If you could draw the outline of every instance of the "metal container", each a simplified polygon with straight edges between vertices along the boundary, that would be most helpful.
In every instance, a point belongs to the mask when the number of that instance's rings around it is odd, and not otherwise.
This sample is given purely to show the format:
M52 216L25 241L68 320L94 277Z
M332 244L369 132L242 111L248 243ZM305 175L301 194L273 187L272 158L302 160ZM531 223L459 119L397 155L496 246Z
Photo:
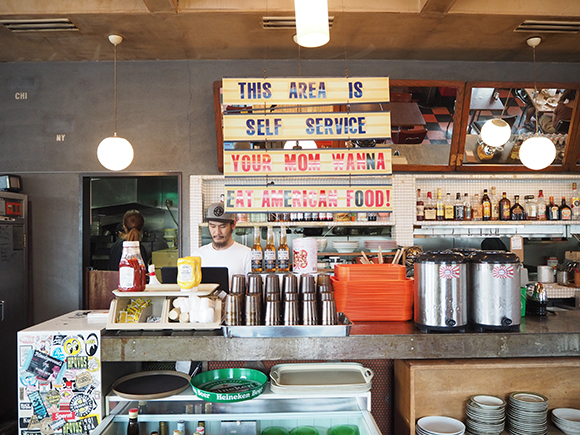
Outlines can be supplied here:
M442 332L464 332L467 325L467 266L465 258L462 254L446 251L440 252L427 252L419 255L414 264L414 318L416 326L423 332L437 331Z
M469 267L470 271L469 282L469 323L478 331L517 331L521 322L521 286L520 273L521 265L516 254L500 251L482 251L471 256Z
M552 283L555 281L554 272L554 268L551 266L545 265L541 265L537 267L537 281L543 283Z

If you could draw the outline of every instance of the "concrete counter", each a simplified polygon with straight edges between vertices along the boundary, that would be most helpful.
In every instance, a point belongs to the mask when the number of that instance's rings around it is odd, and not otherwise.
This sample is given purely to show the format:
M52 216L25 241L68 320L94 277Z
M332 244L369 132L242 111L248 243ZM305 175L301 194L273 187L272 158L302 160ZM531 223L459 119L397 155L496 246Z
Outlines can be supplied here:
M350 337L249 338L225 338L220 331L103 331L102 344L102 360L106 362L119 361L166 361L189 360L224 361L286 360L394 359L415 359L553 357L580 356L580 309L549 314L546 318L527 316L523 319L519 332L503 333L475 333L426 334L419 331L412 322L359 322L352 326Z

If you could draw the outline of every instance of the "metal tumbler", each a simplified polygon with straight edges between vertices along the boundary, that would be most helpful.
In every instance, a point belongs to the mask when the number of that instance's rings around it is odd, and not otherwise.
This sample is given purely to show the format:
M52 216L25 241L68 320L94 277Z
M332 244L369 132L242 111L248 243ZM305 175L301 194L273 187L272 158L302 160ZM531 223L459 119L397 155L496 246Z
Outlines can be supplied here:
M246 326L254 326L262 324L262 297L261 293L250 293L246 294L245 301L245 322Z
M262 279L260 274L249 274L249 276L247 292L249 294L259 293L258 294L262 295Z
M298 293L286 293L284 298L283 315L283 324L289 326L300 325L300 315L299 306L300 302Z
M296 275L292 274L293 273L288 273L283 276L282 283L282 290L284 294L293 293L298 293L298 281Z
M321 294L320 320L322 325L338 325L338 319L336 306L336 302L333 294L329 292L326 292Z
M267 295L266 299L265 312L265 319L264 324L267 326L271 326L280 325L281 323L279 294L272 293Z
M232 276L232 285L230 291L230 293L235 294L245 294L246 290L246 279L245 275L241 274L236 274Z
M316 293L303 293L302 296L303 297L302 304L302 324L310 326L314 325L318 325L317 297Z
M224 307L224 324L227 326L231 326L242 325L242 302L244 298L244 295L238 294L233 294L231 293L226 295Z
M302 274L300 277L300 292L304 294L307 293L316 293L315 277L313 275L307 274Z

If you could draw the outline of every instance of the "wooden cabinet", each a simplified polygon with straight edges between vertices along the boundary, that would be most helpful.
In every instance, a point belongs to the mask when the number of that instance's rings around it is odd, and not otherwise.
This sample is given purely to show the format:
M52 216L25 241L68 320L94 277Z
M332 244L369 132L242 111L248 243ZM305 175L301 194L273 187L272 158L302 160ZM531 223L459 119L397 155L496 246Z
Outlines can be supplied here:
M516 358L510 359L425 360L395 360L394 371L394 387L395 391L394 410L394 426L396 435L411 435L415 433L415 423L419 418L429 415L444 415L463 420L466 401L474 394L491 394L507 399L508 394L515 391L526 391L539 393L549 398L549 409L560 407L577 407L580 402L580 358Z

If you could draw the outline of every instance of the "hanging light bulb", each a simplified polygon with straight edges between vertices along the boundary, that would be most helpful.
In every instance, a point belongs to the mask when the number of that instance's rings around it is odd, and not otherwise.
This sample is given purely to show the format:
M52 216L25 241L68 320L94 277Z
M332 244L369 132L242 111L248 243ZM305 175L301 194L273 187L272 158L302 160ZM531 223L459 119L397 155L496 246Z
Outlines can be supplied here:
M295 8L296 29L297 33L295 37L295 41L299 46L310 48L319 47L329 42L329 30L328 7L327 0L294 0Z
M100 163L106 168L113 171L118 171L127 168L131 163L134 156L134 152L132 146L128 140L117 136L116 129L117 131L117 45L121 43L123 39L120 35L109 35L108 39L114 46L114 136L108 137L102 140L99 145L97 151L97 156Z
M519 151L519 158L523 165L532 170L540 170L549 166L554 160L556 156L556 149L554 143L546 137L538 135L538 112L536 106L536 132L534 136L525 140L522 144ZM536 66L535 48L540 44L542 39L539 37L529 37L526 42L533 49L534 79L534 95L537 94Z
M546 168L552 163L556 156L556 149L552 141L546 137L538 136L534 136L524 141L521 146L519 152L519 158L523 165L532 170L540 170Z
M485 122L481 130L481 138L483 142L487 145L491 147L500 147L504 145L510 139L511 133L511 127L505 120L501 119L491 119Z

